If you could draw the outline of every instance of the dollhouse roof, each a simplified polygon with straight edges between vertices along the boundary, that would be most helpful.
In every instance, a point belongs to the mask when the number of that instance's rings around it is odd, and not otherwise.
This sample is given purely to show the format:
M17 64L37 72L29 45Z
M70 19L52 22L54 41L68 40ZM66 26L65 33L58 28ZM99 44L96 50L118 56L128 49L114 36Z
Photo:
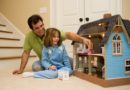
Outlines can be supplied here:
M102 34L100 33L104 33L104 36L101 42L102 46L103 45L107 42L110 35L113 30L116 26L119 27L117 26L121 26L126 35L127 38L129 43L130 43L129 40L130 42L129 37L130 39L130 21L128 20L122 19L120 15L116 15L112 16L108 18L99 19L99 20L88 23L81 25L77 33L78 34L82 36L86 36L84 37L88 36L89 39L89 35L95 36L100 35ZM74 41L73 40L72 44L76 43Z

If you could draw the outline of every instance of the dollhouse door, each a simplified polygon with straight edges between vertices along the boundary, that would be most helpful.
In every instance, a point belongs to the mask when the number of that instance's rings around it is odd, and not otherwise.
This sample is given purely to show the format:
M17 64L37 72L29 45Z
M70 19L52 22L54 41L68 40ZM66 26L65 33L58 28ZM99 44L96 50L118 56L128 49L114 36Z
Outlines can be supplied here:
M106 13L111 13L113 15L117 14L121 14L121 0L51 0L53 3L53 8L52 6L53 11L54 15L53 13L53 18L50 19L53 21L54 21L53 24L50 25L53 26L65 31L65 32L70 31L68 32L73 32L77 33L78 30L80 26L81 25L85 23L87 23L98 19L103 18L103 14ZM73 53L72 52L72 49L70 48L71 46L71 41L65 41L65 43L64 43L69 52Z

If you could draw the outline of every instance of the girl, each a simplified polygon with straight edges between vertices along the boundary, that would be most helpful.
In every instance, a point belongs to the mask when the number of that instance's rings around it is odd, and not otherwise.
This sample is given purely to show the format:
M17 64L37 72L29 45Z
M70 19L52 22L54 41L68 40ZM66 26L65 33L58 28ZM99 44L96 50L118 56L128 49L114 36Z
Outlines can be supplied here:
M23 73L23 77L27 77L32 76L38 78L47 78L51 79L59 77L58 76L58 71L63 70L69 72L69 75L73 73L72 72L71 66L69 60L69 58L65 49L64 44L63 46L62 41L60 31L54 28L50 28L48 29L47 29L45 38L44 39L44 44L45 48L43 48L42 53L43 58L42 58L41 62L43 67L45 67L45 70L44 71L32 72L25 72Z

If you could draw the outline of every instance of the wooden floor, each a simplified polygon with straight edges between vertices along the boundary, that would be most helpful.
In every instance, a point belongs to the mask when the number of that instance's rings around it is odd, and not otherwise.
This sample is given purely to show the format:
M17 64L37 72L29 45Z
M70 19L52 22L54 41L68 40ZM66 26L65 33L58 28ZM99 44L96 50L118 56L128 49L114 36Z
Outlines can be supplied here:
M75 70L74 75L84 80L86 80L98 85L102 86L103 87L111 87L123 85L128 85L129 84L130 86L130 78L114 79L112 80L105 80L96 76L97 75L88 75L88 74L77 71L76 72Z

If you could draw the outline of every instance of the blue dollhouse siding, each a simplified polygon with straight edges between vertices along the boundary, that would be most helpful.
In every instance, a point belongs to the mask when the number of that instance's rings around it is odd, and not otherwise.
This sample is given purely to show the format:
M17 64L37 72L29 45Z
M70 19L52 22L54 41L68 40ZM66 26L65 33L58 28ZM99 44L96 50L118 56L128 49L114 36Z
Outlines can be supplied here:
M130 59L130 44L128 44L126 37L126 35L122 32L123 33L119 33L120 37L121 37L122 45L122 55L118 56L113 56L112 53L112 39L115 34L116 33L112 33L109 38L108 42L106 44L106 63L105 61L106 65L106 78L107 80L110 79L123 78L130 77L130 74L126 74L125 71L125 61L126 59Z

